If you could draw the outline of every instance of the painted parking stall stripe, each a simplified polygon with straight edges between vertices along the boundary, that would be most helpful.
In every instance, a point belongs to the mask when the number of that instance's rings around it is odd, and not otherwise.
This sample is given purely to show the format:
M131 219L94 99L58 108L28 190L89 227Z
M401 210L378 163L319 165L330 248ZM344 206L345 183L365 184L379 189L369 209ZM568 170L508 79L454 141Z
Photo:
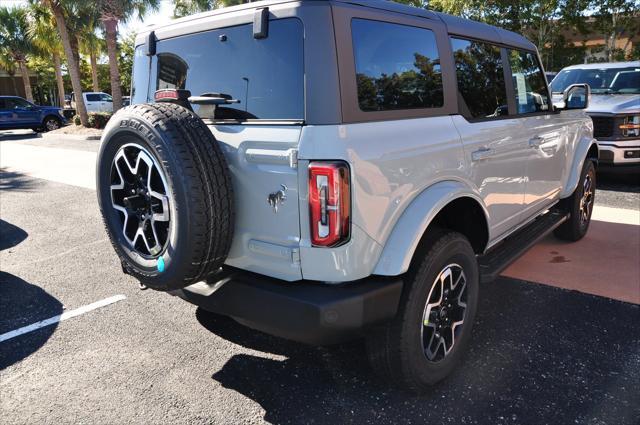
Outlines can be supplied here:
M117 302L126 299L126 295L119 294L90 304L61 314L20 328L0 335L0 342L2 342L13 338L60 322L86 313Z

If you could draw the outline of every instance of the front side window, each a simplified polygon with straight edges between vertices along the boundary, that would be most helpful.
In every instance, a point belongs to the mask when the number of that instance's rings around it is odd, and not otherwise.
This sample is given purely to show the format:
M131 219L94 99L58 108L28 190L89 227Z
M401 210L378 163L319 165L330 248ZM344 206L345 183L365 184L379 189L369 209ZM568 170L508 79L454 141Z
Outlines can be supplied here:
M113 102L113 99L111 95L105 94L101 94L100 97L101 101L108 102Z
M500 47L484 42L453 38L451 42L456 66L456 73L459 92L462 98L461 102L464 114L474 119L489 118L508 115L508 106L503 66Z
M549 99L546 85L545 83L546 79L538 63L536 56L529 52L514 50L509 50L509 61L511 69L513 86L514 88L517 113L522 114L549 111Z
M360 19L352 19L352 34L359 106L362 111L380 111L442 107L444 102L442 78L439 58L435 35L431 30L403 25Z
M277 120L304 120L304 89L303 26L301 21L295 17L270 21L268 38L254 39L252 24L225 28L163 40L157 43L156 78L153 90L166 89L187 89L194 96L210 95L240 102L221 105L192 105L194 111L202 118L221 120L227 119L236 120L256 119ZM144 66L139 61L133 66L140 67ZM136 92L133 96L138 100Z
M7 109L27 109L32 108L32 104L25 100L17 98L14 98L9 101L9 108Z

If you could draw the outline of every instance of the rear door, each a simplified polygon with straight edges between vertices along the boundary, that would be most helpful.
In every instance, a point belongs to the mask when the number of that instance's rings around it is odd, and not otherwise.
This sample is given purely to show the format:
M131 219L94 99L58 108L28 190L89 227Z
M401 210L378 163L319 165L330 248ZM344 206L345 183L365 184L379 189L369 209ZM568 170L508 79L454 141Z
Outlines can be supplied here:
M510 115L506 83L505 55L503 49L490 43L454 37L451 40L455 61L460 105L463 114L452 117L462 139L471 180L475 183L476 187L483 199L489 213L491 240L499 237L518 225L523 206L525 186L524 177L526 169L528 148L521 136L522 128L517 117Z
M101 112L101 98L99 93L84 93L83 95L85 99L85 105L88 112Z
M203 119L222 146L231 170L236 209L235 213L236 223L234 241L227 261L229 265L287 280L301 280L299 257L300 228L298 203L297 150L304 117L304 89L303 24L298 18L284 18L270 21L267 38L254 38L252 22L193 34L162 39L162 33L158 34L157 50L150 63L151 75L148 93L149 98L159 89L187 89L195 96L208 95L227 98L228 102L217 105L192 104L194 111ZM136 54L137 61L134 65L134 103L139 102L144 79L135 74L149 68L144 58Z
M527 160L523 220L537 214L556 200L562 188L562 181L566 162L569 128L558 113L553 112L546 79L536 53L508 48L509 65L517 116L523 127L521 137L527 146L526 158Z

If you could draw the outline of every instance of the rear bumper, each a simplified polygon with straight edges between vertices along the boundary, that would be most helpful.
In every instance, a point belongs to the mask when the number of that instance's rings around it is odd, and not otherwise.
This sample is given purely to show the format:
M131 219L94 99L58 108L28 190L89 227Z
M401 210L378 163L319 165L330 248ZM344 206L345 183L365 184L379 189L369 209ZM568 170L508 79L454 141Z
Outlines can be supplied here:
M171 293L208 311L231 317L250 327L275 336L313 345L328 345L359 337L370 326L390 320L396 315L402 289L402 280L398 278L388 278L372 277L354 282L339 284L326 284L307 281L287 282L233 269L224 271L214 279L206 283L202 282Z

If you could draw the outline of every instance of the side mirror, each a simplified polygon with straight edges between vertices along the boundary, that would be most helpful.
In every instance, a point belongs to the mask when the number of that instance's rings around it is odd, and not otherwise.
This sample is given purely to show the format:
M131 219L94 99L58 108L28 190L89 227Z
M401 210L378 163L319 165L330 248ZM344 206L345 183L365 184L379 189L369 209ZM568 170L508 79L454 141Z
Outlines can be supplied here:
M563 93L563 99L561 104L555 104L556 109L567 110L584 109L588 108L591 95L591 90L589 84L573 84L566 88Z

